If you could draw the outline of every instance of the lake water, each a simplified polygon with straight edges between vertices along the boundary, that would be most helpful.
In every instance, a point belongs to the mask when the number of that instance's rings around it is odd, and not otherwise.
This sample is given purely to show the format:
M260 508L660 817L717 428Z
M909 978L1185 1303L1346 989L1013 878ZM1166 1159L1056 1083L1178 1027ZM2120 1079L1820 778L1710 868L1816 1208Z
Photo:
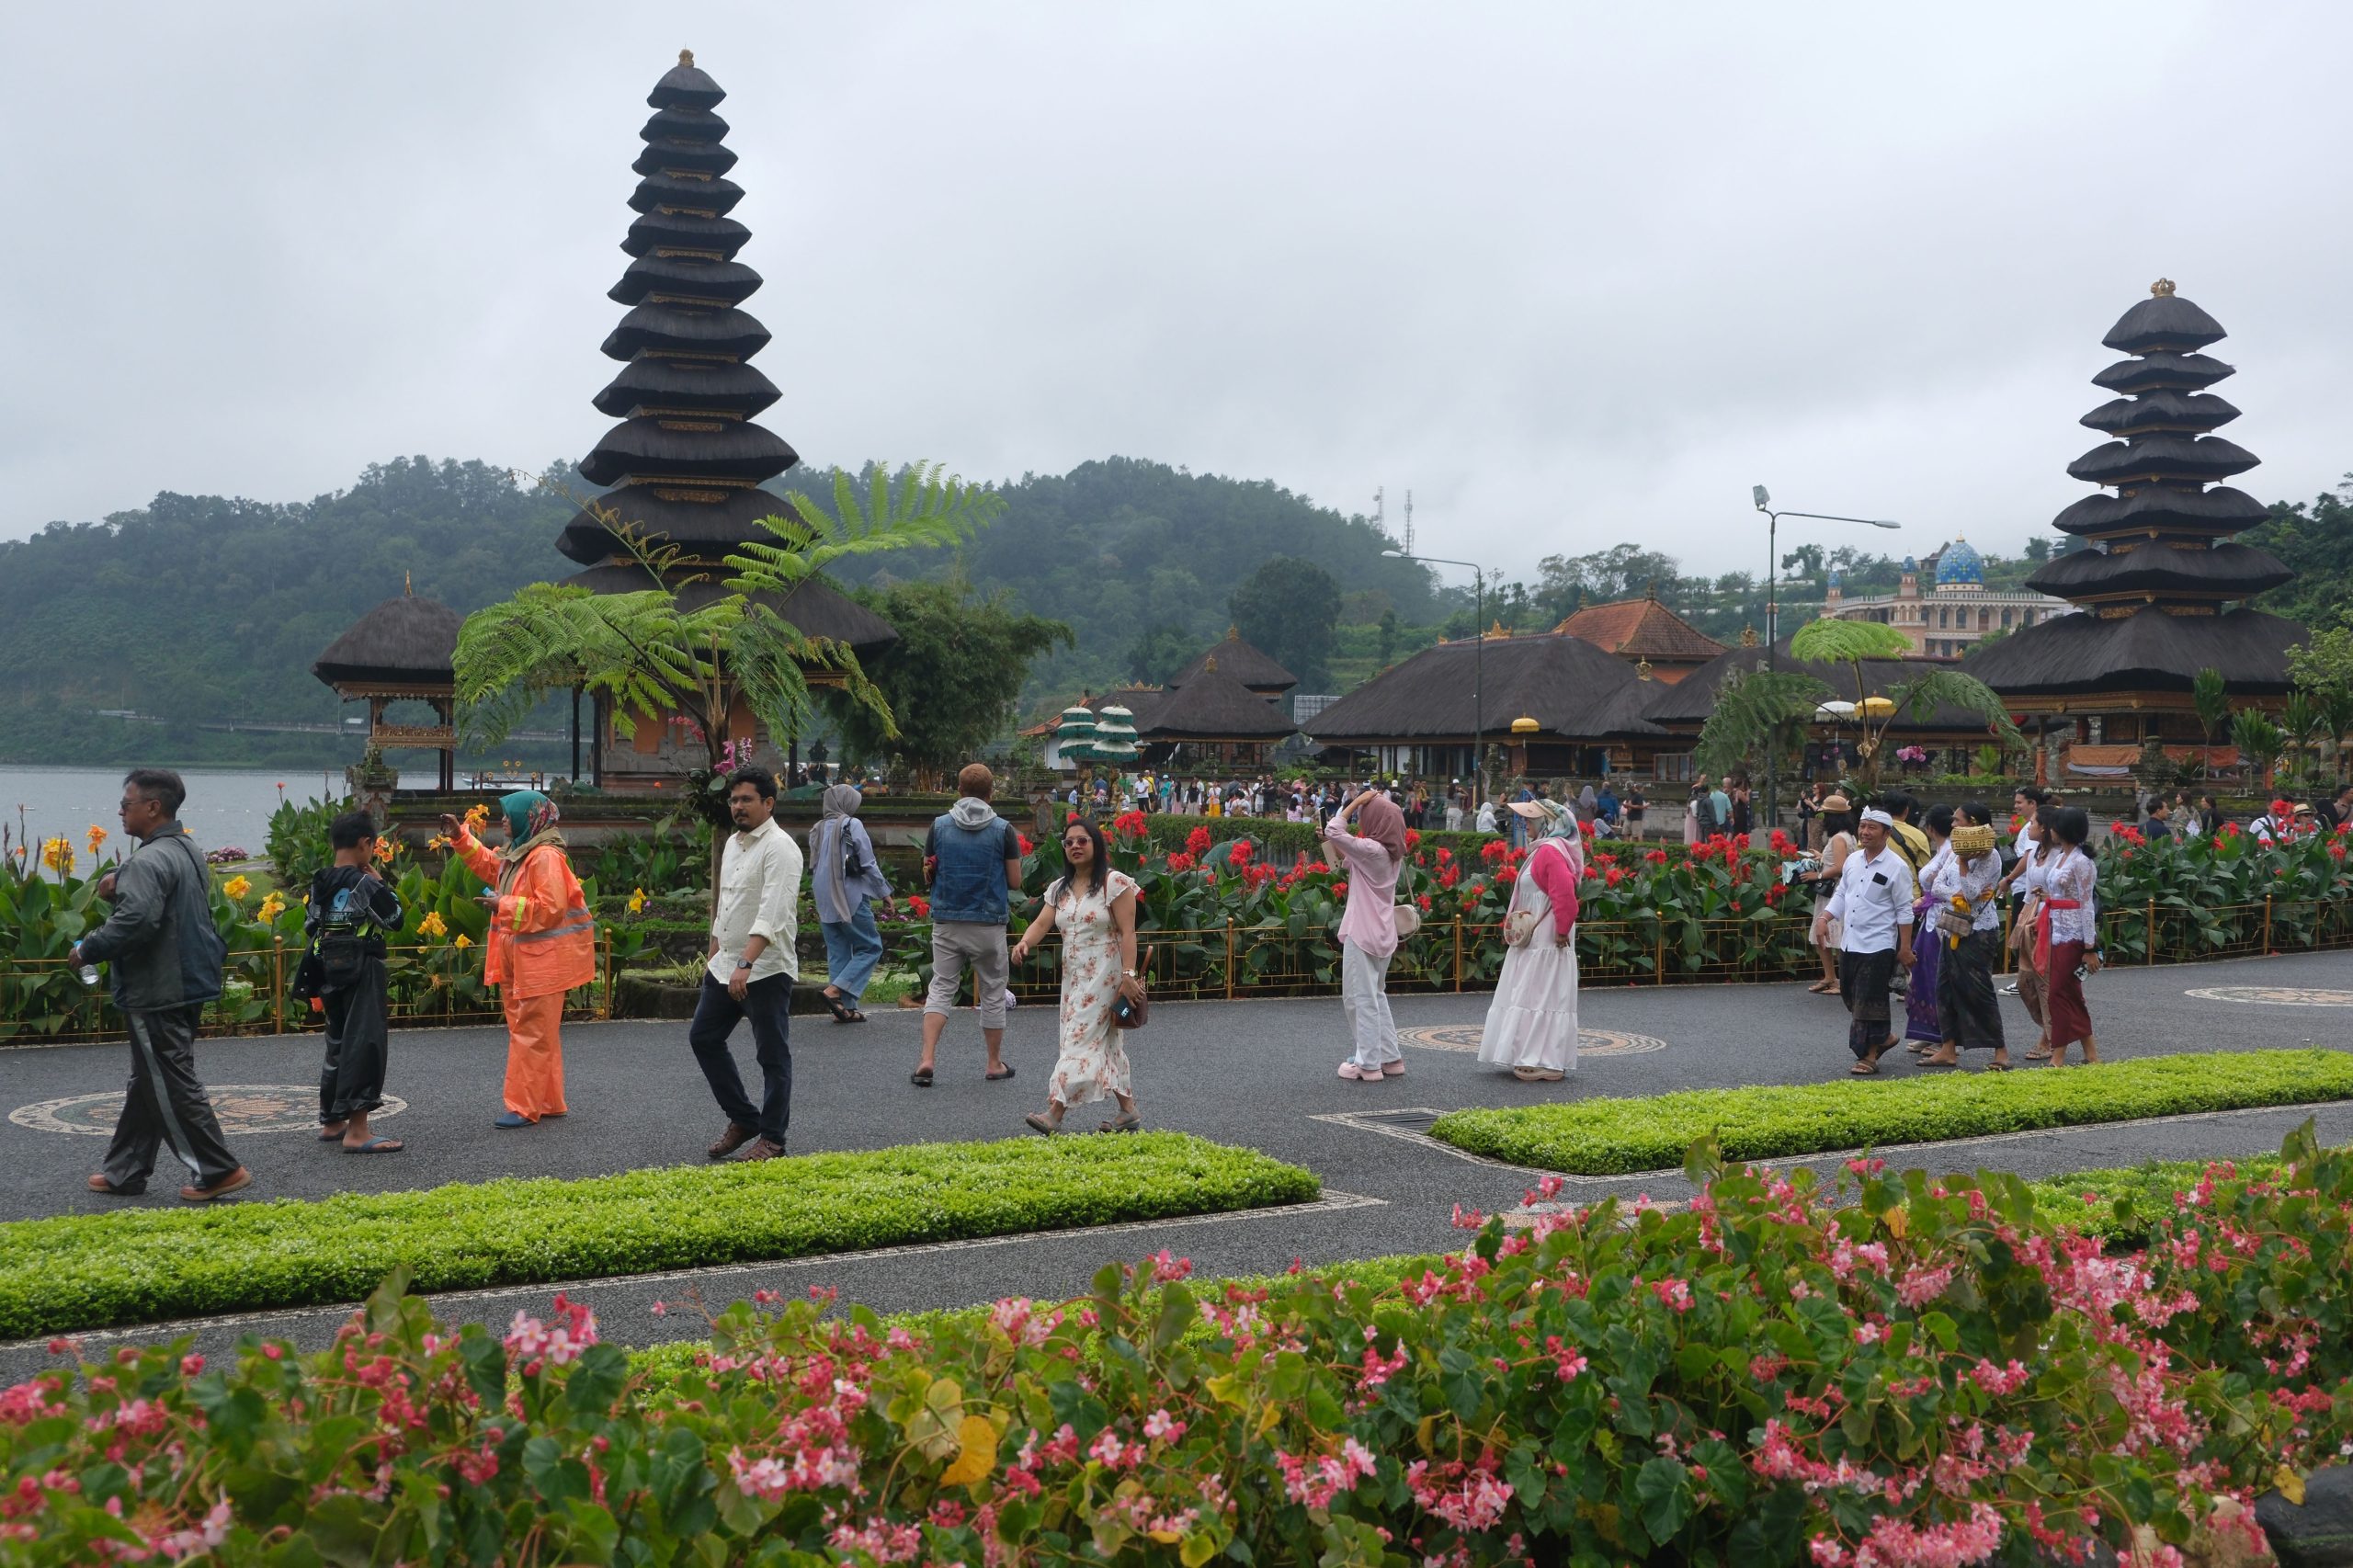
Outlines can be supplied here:
M341 796L342 774L296 771L180 769L189 791L180 817L198 844L207 850L233 846L263 854L268 821L282 799L302 803L315 798ZM14 836L21 831L34 842L62 835L82 854L85 829L95 823L117 836L100 850L119 849L119 807L124 768L0 767L0 817ZM436 782L432 774L404 774L403 782L408 787L429 788Z

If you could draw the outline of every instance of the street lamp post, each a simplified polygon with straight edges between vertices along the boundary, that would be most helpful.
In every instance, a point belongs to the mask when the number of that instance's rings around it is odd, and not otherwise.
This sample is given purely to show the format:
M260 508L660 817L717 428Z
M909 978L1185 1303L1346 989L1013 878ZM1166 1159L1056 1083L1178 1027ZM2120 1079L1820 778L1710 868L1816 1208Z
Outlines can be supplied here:
M1383 551L1384 557L1462 566L1474 572L1474 670L1473 682L1474 744L1473 748L1474 807L1483 801L1483 737L1482 684L1484 623L1483 602L1484 567L1465 561L1413 554L1397 548Z
M1894 530L1902 525L1889 520L1770 508L1770 495L1764 485L1752 485L1752 500L1756 510L1765 514L1768 520L1768 555L1765 640L1767 654L1765 668L1769 672L1777 669L1778 561L1777 539L1778 518L1783 515L1823 520L1849 522ZM1766 742L1765 783L1765 822L1769 831L1778 825L1777 763L1773 736L1768 733Z

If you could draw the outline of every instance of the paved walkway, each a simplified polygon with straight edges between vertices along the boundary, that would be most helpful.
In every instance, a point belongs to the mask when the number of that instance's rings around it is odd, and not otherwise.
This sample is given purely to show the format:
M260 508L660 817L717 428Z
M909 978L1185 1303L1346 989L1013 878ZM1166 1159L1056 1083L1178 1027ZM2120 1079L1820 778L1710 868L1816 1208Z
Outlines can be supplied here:
M1315 1262L1447 1246L1452 1206L1509 1207L1532 1179L1416 1138L1417 1110L1845 1077L1844 1017L1836 1000L1782 985L1587 991L1582 1006L1590 1053L1567 1084L1527 1086L1477 1064L1461 1038L1483 1017L1485 996L1401 997L1394 1008L1410 1039L1405 1078L1366 1086L1333 1075L1343 1049L1336 1000L1168 1004L1131 1044L1146 1121L1266 1151L1316 1171L1335 1199L1315 1210L1142 1226L709 1271L699 1289L718 1303L767 1283L794 1290L821 1280L886 1311L956 1304L1007 1294L1074 1295L1102 1261L1171 1246L1210 1273L1277 1271L1297 1256ZM518 1133L494 1131L504 1036L479 1028L396 1034L390 1087L406 1105L379 1125L411 1144L398 1156L347 1157L309 1135L316 1044L289 1038L205 1042L199 1062L217 1097L254 1122L286 1130L232 1133L264 1198L410 1188L510 1175L576 1176L696 1160L721 1125L676 1024L616 1023L567 1029L571 1117ZM912 1087L917 1016L879 1009L863 1028L796 1018L793 1148L798 1152L1022 1135L1021 1113L1039 1108L1054 1051L1052 1009L1032 1006L1015 1012L1006 1052L1020 1074L1008 1084L983 1084L977 1028L969 1013L953 1021L937 1087ZM2109 1056L2353 1043L2353 1008L2245 999L2313 988L2353 994L2353 954L2328 954L2109 971L2089 983L2090 1004ZM122 1208L81 1189L103 1145L97 1136L51 1129L109 1120L126 1065L119 1045L0 1051L0 1212L5 1220ZM2306 1113L2276 1111L2067 1131L1938 1147L1915 1158L1942 1169L1995 1165L2031 1176L2155 1157L2225 1156L2271 1149ZM690 1332L692 1319L649 1315L654 1299L678 1300L693 1280L602 1281L588 1293L612 1336L636 1344ZM445 1301L448 1314L496 1323L553 1292L540 1286ZM273 1314L252 1324L306 1342L324 1341L339 1313ZM1678 1175L1590 1183L1598 1191L1680 1193ZM2324 1135L2353 1141L2353 1105L2321 1112ZM2005 1018L2020 1048L2033 1038L2022 1008L2008 998ZM38 1351L0 1349L0 1376L39 1363ZM245 1324L202 1328L204 1344L228 1344ZM1073 1112L1073 1126L1092 1126L1097 1111Z

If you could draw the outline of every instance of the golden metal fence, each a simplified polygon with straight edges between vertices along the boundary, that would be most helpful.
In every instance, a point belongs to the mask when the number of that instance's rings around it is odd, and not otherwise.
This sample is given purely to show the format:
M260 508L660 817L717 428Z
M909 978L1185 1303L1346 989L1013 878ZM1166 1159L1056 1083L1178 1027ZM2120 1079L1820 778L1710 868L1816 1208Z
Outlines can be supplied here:
M123 1028L103 975L98 986L85 986L68 960L0 960L0 1046L74 1043L119 1037ZM497 996L481 984L483 956L444 944L388 947L390 1020L394 1027L444 1027L504 1021ZM309 1032L323 1027L323 1017L307 1000L289 994L303 948L279 941L269 948L232 950L227 956L224 995L207 1006L198 1033L205 1038ZM609 937L600 929L597 940L597 967L595 981L568 994L563 1016L569 1020L602 1019L610 1017L613 976Z

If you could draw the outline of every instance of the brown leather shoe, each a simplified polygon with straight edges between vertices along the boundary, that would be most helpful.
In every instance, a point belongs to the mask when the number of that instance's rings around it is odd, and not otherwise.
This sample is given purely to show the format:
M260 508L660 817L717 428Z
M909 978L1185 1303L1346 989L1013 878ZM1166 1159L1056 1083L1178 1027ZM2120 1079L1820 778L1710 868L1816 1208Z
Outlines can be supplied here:
M764 1161L782 1156L786 1153L785 1144L762 1137L753 1142L739 1158L739 1162Z
M194 1203L208 1202L249 1187L254 1179L247 1168L241 1166L210 1185L194 1185L183 1187L178 1193L183 1200Z
M102 1174L93 1174L87 1179L87 1187L93 1192L109 1196L129 1197L142 1195L146 1189L146 1184L143 1180L134 1184L127 1184L119 1187L113 1184Z
M756 1130L731 1122L722 1135L708 1147L708 1157L712 1160L723 1160L757 1137Z

